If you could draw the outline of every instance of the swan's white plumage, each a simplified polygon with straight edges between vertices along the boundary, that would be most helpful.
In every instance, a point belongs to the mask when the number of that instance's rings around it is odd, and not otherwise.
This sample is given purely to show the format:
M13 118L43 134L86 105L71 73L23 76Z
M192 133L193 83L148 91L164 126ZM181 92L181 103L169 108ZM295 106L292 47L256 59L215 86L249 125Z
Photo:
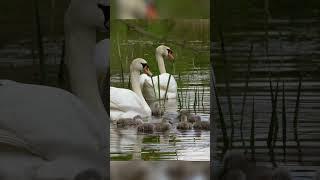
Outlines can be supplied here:
M144 96L146 100L151 101L157 99L159 99L159 91L158 84L161 86L160 87L160 99L172 99L176 98L177 94L177 84L175 79L174 76L167 73L166 70L164 62L164 57L168 58L173 59L172 50L168 47L163 45L159 45L156 49L155 55L160 73L161 74L157 76L153 76L151 81L151 78L144 74L140 75L140 85L142 90L143 96ZM158 82L158 78L159 80L159 84ZM169 80L170 77L170 82ZM153 79L153 84L152 82ZM166 93L167 90L167 95Z
M158 89L158 76L156 76L152 77L154 85L154 89L153 86L152 81L150 77L145 74L141 74L143 75L140 75L140 85L142 89L142 92L146 100L151 100L158 99L159 94ZM160 99L164 99L165 98L165 94L168 84L168 89L167 91L166 98L171 99L176 98L177 92L177 83L173 75L171 75L170 80L170 82L169 79L170 74L166 73L164 73L159 75L160 89ZM169 85L168 82L168 80L169 81ZM155 95L156 92L156 97Z
M134 92L128 89L110 87L110 118L113 120L117 120L123 118L132 118L137 115L139 115L143 118L145 118L151 116L151 112L150 108L146 106L138 95Z
M136 58L138 59L133 60L130 66L130 70L131 84L132 90L120 88L110 87L110 116L112 120L118 120L122 118L132 118L137 115L139 115L143 118L151 117L151 110L149 106L145 100L142 94L141 89L139 82L139 76L141 71L147 72L147 73L151 74L147 65L147 61L141 58Z

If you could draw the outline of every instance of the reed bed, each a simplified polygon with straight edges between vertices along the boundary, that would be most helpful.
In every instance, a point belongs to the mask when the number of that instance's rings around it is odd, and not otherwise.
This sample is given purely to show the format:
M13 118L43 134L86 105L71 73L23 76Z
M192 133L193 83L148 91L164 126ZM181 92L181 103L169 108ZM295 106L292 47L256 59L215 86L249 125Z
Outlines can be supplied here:
M47 82L47 74L45 58L44 53L43 43L42 41L43 37L42 33L40 16L38 2L38 0L34 0L33 2L34 8L34 14L35 20L34 18L35 26L36 35L37 43L37 49L39 61L40 67L40 84L45 85Z
M240 134L243 148L245 149L245 153L247 150L243 135L243 131L244 115L246 102L248 89L249 85L250 74L251 68L251 64L253 48L254 48L253 43L251 43L250 48L250 50L248 58L247 72L245 80L245 85L242 100L242 105L240 117Z

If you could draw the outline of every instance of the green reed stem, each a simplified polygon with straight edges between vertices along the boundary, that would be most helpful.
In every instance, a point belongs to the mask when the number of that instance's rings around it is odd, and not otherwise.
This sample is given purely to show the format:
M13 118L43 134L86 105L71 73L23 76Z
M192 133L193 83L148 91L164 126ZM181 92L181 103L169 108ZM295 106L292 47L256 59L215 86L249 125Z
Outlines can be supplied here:
M158 75L157 77L158 83L157 81L158 85L158 98L160 109L161 107L161 103L160 90L160 78Z
M223 137L223 144L224 142L223 152L226 152L229 146L229 140L227 132L226 124L224 118L223 112L221 106L220 101L216 87L215 83L213 82L212 84L214 91L216 102L216 104L218 109L220 125L221 125L221 129Z
M204 100L205 88L206 87L202 86L202 91L201 104L203 109L203 113L205 111L204 106Z
M179 109L183 108L184 99L183 98L183 91L182 93L183 87L182 89L181 75L179 71L178 78L179 78L178 81L180 89L180 96L178 96L180 101L179 101L181 104L181 108ZM179 95L179 92L178 93Z
M59 66L58 79L57 77L58 81L58 84L60 88L65 88L65 85L64 87L66 80L64 79L65 75L65 70L64 72L65 68L65 40L63 40L62 44L61 57Z
M250 144L251 148L251 157L254 162L255 158L255 102L254 102L255 100L253 95L252 100L252 111L251 126Z
M283 160L285 163L286 159L286 123L287 125L286 114L285 93L285 82L283 79L282 96L282 133L283 149L283 156L284 158Z
M41 26L38 2L38 0L34 0L34 6L35 20L37 39L37 43L38 53L40 68L40 84L44 84L43 85L47 83L47 75L46 71L47 71L45 63L44 51L42 39L43 39L42 35L42 31Z
M296 100L294 115L293 125L294 129L294 138L297 144L297 148L299 153L299 161L302 162L302 153L301 149L300 142L298 134L298 120L300 104L300 99L302 88L302 74L299 74L299 79L298 90Z
M195 86L194 95L194 101L193 105L194 113L197 114L196 105L197 107L197 90Z
M167 98L167 94L169 86L169 85L171 78L172 75L170 74L168 79L165 93L164 99L166 100Z
M278 130L278 125L277 110L277 106L278 88L279 81L278 79L276 87L275 98L273 95L273 91L271 79L270 80L270 90L272 105L272 112L270 125L269 127L268 140L267 142L270 153L271 162L272 162L274 166L276 166L274 158L274 147L276 142Z
M219 33L221 44L221 51L222 57L224 64L224 72L226 88L226 92L227 96L228 104L229 113L231 125L231 129L230 144L232 149L233 144L234 130L234 125L233 112L232 103L231 94L230 89L231 91L230 84L230 79L229 77L231 72L230 71L229 64L227 60L226 53L224 46L224 38L222 30L220 29Z
M251 43L249 56L248 58L248 62L246 78L245 84L243 97L242 100L242 106L240 120L240 134L243 148L245 149L245 152L247 152L247 150L243 135L243 126L244 116L245 106L246 102L247 94L249 83L251 68L251 63L253 48L253 43Z
M119 37L117 33L117 45L119 58L121 71L121 77L122 87L124 88L125 87L124 78L124 71L122 62L121 49L120 51Z
M157 96L155 87L154 82L152 77L150 77L151 79L152 84L154 92L154 96L156 99Z

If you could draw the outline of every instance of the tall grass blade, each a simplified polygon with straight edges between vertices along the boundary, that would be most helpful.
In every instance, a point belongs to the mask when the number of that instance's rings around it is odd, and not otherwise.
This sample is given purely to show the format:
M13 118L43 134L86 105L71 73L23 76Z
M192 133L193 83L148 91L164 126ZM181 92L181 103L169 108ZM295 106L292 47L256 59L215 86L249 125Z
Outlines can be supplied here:
M223 144L224 142L223 152L226 152L229 147L229 140L227 132L226 124L224 118L223 112L221 106L219 97L217 91L215 83L213 82L212 84L215 96L217 108L218 108L219 118L221 129L223 137Z
M247 150L243 135L243 124L244 118L245 106L246 102L247 94L249 83L251 68L251 63L253 48L253 43L251 43L250 48L250 50L248 60L247 71L245 84L243 97L242 100L242 106L240 118L240 134L243 148L245 149L245 152L247 152Z
M119 60L120 62L121 76L122 87L124 88L125 87L124 78L124 70L123 66L122 61L121 51L119 41L119 36L117 33L117 45Z
M165 101L167 99L167 95L170 82L171 78L172 75L170 74L167 82L165 94L164 99Z
M233 112L231 96L230 87L230 79L229 77L231 72L230 71L229 64L226 57L226 54L224 46L224 38L222 30L220 29L219 33L221 44L221 49L222 57L224 64L224 72L226 88L226 91L228 103L229 114L230 118L231 127L230 144L232 149L233 144L234 130L234 125Z
M197 108L196 110L197 102L197 90L195 86L194 93L194 104L193 102L194 113L197 114Z
M65 74L66 74L65 69L65 41L63 40L62 44L61 57L59 67L58 76L57 80L58 78L58 86L61 88L65 88L66 81L65 78L66 77Z
M267 142L270 153L271 162L272 162L274 166L276 166L274 156L274 149L277 138L278 130L278 125L277 110L277 106L278 88L279 80L277 80L277 82L275 96L273 96L273 92L271 80L270 81L270 92L272 104L272 109L271 122L269 128L268 138L268 142Z
M154 92L154 97L156 98L157 97L155 85L154 84L153 77L150 77L151 79L152 84Z
M287 134L286 130L286 126L287 122L286 117L286 110L285 93L285 82L283 79L282 96L282 133L283 149L283 160L285 163L286 159L286 132Z
M300 99L302 87L302 74L299 74L299 79L298 90L297 94L295 107L294 114L293 126L294 128L294 138L297 144L297 148L299 153L299 162L302 162L302 153L300 143L298 131L298 120L300 104Z
M178 80L179 86L177 86L181 88L179 88L180 90L180 96L177 96L181 98L179 98L181 103L181 108L185 107L184 106L183 90L182 85L183 85L181 81L181 76L180 71L178 77L179 79ZM179 95L179 92L178 93Z
M47 83L47 75L46 71L47 71L45 63L44 52L43 44L42 39L43 39L42 34L41 24L39 11L38 0L34 0L33 2L34 4L35 22L36 27L37 43L38 54L40 67L40 84L44 84L43 85Z
M158 98L160 110L162 108L161 103L160 89L160 78L158 75L157 77L158 83L157 81L158 89Z
M205 88L206 87L202 86L202 92L201 103L203 111L204 112L205 111L204 102L204 100Z
M251 154L251 158L254 162L255 160L255 110L254 106L255 108L254 95L252 98L252 110L251 125L251 133L250 138Z

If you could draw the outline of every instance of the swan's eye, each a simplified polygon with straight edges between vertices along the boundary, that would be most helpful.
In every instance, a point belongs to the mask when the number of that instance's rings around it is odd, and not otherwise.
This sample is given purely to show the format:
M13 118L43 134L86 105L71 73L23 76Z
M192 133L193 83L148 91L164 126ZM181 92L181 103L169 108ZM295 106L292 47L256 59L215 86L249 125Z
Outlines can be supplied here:
M167 49L168 53L169 54L173 54L173 51L171 49Z

